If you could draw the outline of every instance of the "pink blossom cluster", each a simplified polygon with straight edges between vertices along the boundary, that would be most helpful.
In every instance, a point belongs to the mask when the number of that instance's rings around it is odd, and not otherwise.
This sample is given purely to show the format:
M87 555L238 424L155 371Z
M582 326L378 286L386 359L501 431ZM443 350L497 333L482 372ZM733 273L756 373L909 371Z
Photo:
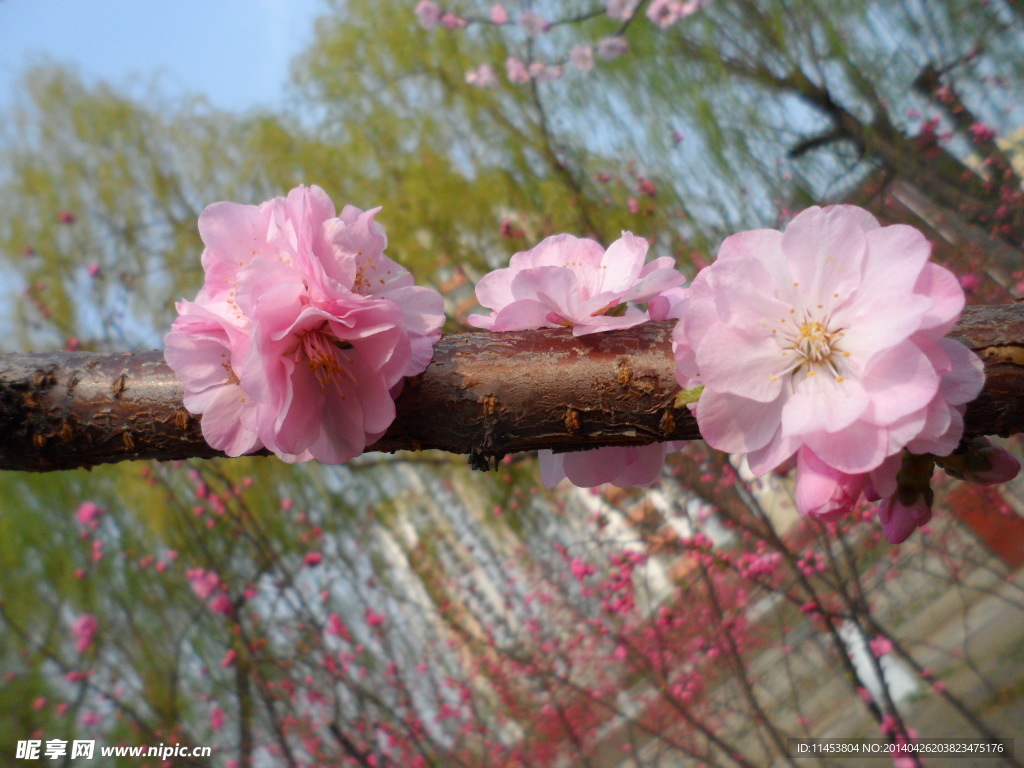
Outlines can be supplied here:
M316 187L297 187L288 194L255 206L223 202L210 205L199 217L199 230L206 247L202 258L206 280L195 301L177 303L178 316L165 339L166 360L184 386L184 407L202 417L202 432L210 445L234 457L265 447L287 462L315 459L336 464L358 455L384 433L395 417L394 399L405 377L425 370L443 323L443 300L436 291L414 285L411 273L383 254L387 242L383 227L373 219L380 208L367 211L348 205L338 216L328 195Z
M952 273L928 261L931 246L920 232L906 225L881 226L868 212L850 205L808 209L795 217L785 231L755 230L732 235L723 242L715 262L696 277L674 335L677 378L684 389L703 388L693 408L704 439L716 449L745 455L752 470L760 476L797 457L797 508L804 515L831 522L850 510L862 495L884 500L878 512L887 537L900 542L930 517L930 460L905 459L903 454L947 456L961 443L964 405L978 395L985 380L981 361L963 345L946 338L964 306L964 293Z
M685 280L670 257L661 257L646 263L648 241L625 232L606 249L595 241L567 235L550 236L532 249L512 255L509 268L498 269L484 276L476 285L477 300L491 313L469 315L469 324L493 331L512 331L542 328L569 327L575 337L632 327L653 318L664 319L685 295L677 287ZM580 487L591 487L607 482L623 487L652 484L657 479L670 444L658 443L646 446L607 447L585 452L555 453L549 450L540 451L541 479L550 488L566 477Z

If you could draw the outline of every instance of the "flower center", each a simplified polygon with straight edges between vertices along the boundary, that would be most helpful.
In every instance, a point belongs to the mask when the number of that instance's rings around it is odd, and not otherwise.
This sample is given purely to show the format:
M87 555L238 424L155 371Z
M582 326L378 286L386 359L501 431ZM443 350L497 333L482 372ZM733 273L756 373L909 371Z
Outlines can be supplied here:
M809 376L815 375L818 368L826 369L838 382L843 380L839 366L840 359L850 355L839 347L845 331L841 328L834 328L830 325L829 318L813 319L808 312L802 322L797 322L795 317L781 318L781 326L776 330L784 358L795 353L789 372L794 374L804 369Z
M346 372L345 364L352 365L354 361L349 356L344 354L344 350L352 349L352 345L348 342L328 335L317 329L304 334L301 338L298 348L300 355L305 357L306 363L321 386L321 391L326 393L328 384L338 375L347 375L352 378L351 372Z

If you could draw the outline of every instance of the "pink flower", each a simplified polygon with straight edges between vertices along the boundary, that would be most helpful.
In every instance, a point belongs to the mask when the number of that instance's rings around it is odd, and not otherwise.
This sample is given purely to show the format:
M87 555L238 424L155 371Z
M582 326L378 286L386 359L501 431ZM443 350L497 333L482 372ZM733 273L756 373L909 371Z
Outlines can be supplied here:
M431 0L421 0L416 7L415 13L422 28L427 29L431 29L435 27L440 23L442 15L442 11L439 5Z
M561 66L555 65L545 64L541 62L532 62L529 66L528 70L529 76L537 82L551 82L561 77L562 71Z
M491 315L470 315L467 320L474 326L494 331L504 331L563 326L572 327L575 336L634 326L648 320L647 313L635 307L625 306L629 302L645 303L667 289L680 285L684 277L674 269L672 258L662 257L644 265L648 242L625 231L607 250L594 241L567 235L550 236L533 249L513 255L508 268L496 270L484 276L475 287L480 305L493 310ZM626 310L620 315L608 314L620 307Z
M596 54L598 58L606 61L610 61L618 58L626 53L629 48L628 43L623 37L617 36L604 37L596 43Z
M454 30L464 29L468 24L467 20L453 13L444 13L441 17L441 22L447 29Z
M520 14L519 24L530 38L535 38L548 31L550 25L544 17L538 13L528 8Z
M784 232L760 229L727 237L715 262L695 279L683 321L676 330L677 374L683 387L705 386L695 411L702 434L712 446L733 453L746 453L753 472L763 475L805 447L834 473L853 475L869 473L906 447L918 453L954 448L962 430L961 406L979 393L983 380L981 364L964 346L942 338L954 325L964 302L963 293L951 272L928 262L931 247L920 232L904 225L881 227L869 213L851 205L809 209L796 216Z
M500 25L507 23L509 19L508 12L502 4L493 4L490 10L490 19L493 24Z
M69 211L62 211L59 215L59 222L66 224L73 224L78 220L75 214Z
M884 636L878 636L869 641L869 647L872 653L875 657L879 658L892 652L894 646L891 640Z
M207 248L202 256L207 279L195 302L179 302L179 316L165 340L167 361L184 385L184 405L201 416L204 435L210 444L234 457L265 446L286 461L317 459L335 464L359 454L386 431L394 417L394 398L404 377L421 372L428 365L443 322L443 301L438 292L414 286L410 273L383 254L387 241L382 227L373 220L379 209L364 211L349 205L336 217L331 199L319 187L301 187L256 207L223 202L209 206L200 217L199 229Z
M230 597L224 592L220 592L211 599L208 604L212 611L225 615L230 615L234 609L233 603Z
M648 243L624 231L622 238L605 250L597 242L566 235L550 236L533 249L513 255L508 268L495 270L482 278L475 287L479 303L493 310L491 315L470 315L468 321L473 325L495 331L567 326L578 336L637 325L653 318L677 317L685 298L685 291L677 286L684 281L671 258L663 257L644 265ZM622 487L649 485L657 480L667 452L678 449L672 442L644 446L608 447L588 451L559 453L544 449L539 453L541 476L546 487L553 487L565 477L579 487L592 487L607 482ZM651 302L650 313L628 303Z
M225 714L223 709L219 707L215 707L211 710L210 717L210 725L213 732L218 733L224 725L225 721Z
M683 15L683 3L679 0L653 0L647 10L646 15L648 19L660 27L666 28L677 22Z
M573 67L579 71L584 73L590 71L594 66L594 58L593 49L588 45L581 44L573 47L570 51L569 58Z
M488 88L496 86L498 82L497 76L490 64L484 63L466 73L465 78L466 83L481 88Z
M369 627L374 628L381 626L386 622L386 617L382 614L376 612L369 608L365 609L365 621Z
M206 600L217 590L221 583L218 575L214 572L199 568L200 569L191 569L186 572L186 578L194 592L200 599Z
M76 649L78 653L85 653L91 645L99 626L98 620L93 616L89 614L84 614L75 619L71 627L71 632L74 639Z
M608 16L613 19L619 21L626 21L632 16L640 0L607 0L606 5L606 11Z
M529 82L530 78L529 72L525 64L515 57L509 57L506 62L506 70L509 81L513 83L522 84Z
M76 517L78 522L83 526L87 526L96 521L102 516L103 510L96 504L90 501L86 501L81 504L76 511Z

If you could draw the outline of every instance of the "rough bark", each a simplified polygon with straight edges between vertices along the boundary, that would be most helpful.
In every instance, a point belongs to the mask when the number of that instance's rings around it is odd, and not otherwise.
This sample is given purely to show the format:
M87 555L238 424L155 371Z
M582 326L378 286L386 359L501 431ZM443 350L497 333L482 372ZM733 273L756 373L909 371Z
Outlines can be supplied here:
M697 426L687 410L672 407L676 392L671 347L672 320L577 339L564 329L501 333L454 334L441 339L427 372L408 381L397 403L397 417L389 432L370 449L383 451L437 449L469 455L477 467L510 452L543 448L567 449L699 438ZM59 470L134 459L177 459L220 456L203 441L198 418L182 408L182 389L158 351L106 355L83 352L0 356L0 468L39 471ZM985 360L987 381L983 394L966 409L967 433L1008 435L1024 430L1024 303L967 308L953 334Z

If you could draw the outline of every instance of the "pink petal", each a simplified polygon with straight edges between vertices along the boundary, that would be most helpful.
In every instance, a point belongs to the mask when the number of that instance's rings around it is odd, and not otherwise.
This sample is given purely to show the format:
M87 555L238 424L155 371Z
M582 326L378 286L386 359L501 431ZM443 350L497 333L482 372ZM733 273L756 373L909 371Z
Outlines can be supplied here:
M852 206L831 206L823 209L810 208L797 215L788 225L783 235L782 248L786 255L792 280L806 306L822 305L830 306L837 300L842 301L857 289L861 280L861 271L867 251L866 231L879 226L868 212Z
M774 401L782 390L783 380L791 364L791 358L785 356L776 339L762 328L741 329L718 322L709 328L701 340L696 352L697 363L705 385L714 390L761 402Z
M866 418L875 424L883 426L894 423L898 419L927 407L938 390L939 377L929 360L916 345L910 342L904 342L874 356L861 377L861 383L871 399L871 408Z
M818 371L797 377L797 382L782 412L782 435L787 436L797 436L817 432L836 432L847 427L856 421L868 407L869 399L860 383L854 379L848 378L840 382L827 373Z
M714 448L729 453L747 453L763 447L776 435L781 418L782 398L766 403L762 403L706 388L697 402L696 417L702 437Z

